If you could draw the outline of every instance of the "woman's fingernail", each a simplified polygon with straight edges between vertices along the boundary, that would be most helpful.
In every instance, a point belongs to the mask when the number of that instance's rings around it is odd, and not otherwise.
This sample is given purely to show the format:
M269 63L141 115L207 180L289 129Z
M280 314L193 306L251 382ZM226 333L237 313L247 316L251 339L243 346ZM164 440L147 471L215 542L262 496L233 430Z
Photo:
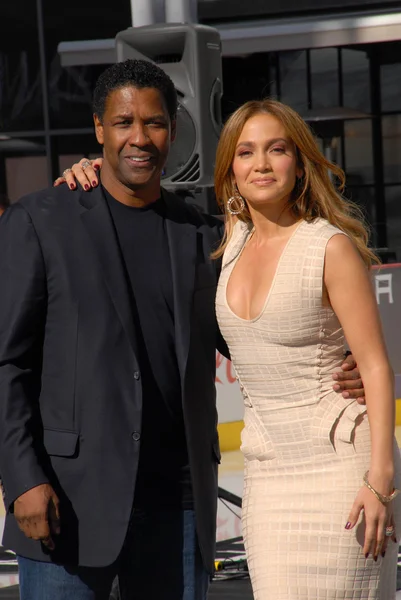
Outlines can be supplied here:
M97 186L97 181L92 181L92 186L95 187Z
M70 186L69 186L72 191L75 187L75 185L74 184L70 184Z
M85 183L84 188L86 191L89 190L89 186L90 185L86 184Z
M384 550L381 554L381 555L384 559L386 553Z
M378 558L379 557L375 556L373 557L375 562L377 562Z
M351 522L347 522L346 526L345 527L346 530L349 530L351 527Z
M338 378L339 378L337 373L334 373L332 376L334 380L338 380Z
M345 398L349 398L350 395L349 392L345 391L344 393L343 391L343 397Z
M99 168L100 168L98 164L95 164L94 167L94 169L99 170Z
M365 559L368 559L369 555L369 553L366 553L365 555Z

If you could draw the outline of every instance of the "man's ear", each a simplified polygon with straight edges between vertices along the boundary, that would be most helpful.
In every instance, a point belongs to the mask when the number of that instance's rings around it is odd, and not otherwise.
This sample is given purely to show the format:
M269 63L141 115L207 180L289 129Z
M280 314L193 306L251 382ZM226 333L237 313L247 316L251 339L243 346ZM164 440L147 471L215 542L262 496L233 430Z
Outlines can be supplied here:
M170 138L171 142L174 142L176 137L177 129L177 123L175 118L171 123L171 131Z
M93 116L95 128L95 132L98 143L102 145L104 144L104 130L103 125L99 118L97 114L94 114Z

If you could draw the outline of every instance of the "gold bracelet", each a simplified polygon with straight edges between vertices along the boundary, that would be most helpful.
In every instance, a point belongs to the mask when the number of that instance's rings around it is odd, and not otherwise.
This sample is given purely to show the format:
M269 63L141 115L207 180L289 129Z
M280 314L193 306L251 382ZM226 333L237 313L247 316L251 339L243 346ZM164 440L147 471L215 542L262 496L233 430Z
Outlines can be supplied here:
M386 504L390 503L400 492L400 490L395 488L394 489L393 491L389 496L383 495L376 491L371 485L368 480L369 471L367 471L363 477L363 481L365 485L376 497L381 503Z

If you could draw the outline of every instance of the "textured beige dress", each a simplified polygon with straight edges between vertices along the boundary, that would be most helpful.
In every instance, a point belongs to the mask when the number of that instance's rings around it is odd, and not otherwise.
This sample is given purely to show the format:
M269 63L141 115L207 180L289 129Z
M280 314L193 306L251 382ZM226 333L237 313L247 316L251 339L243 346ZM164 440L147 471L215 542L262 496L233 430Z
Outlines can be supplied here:
M240 319L229 308L226 295L227 281L250 234L250 227L241 222L236 224L233 237L225 253L216 302L217 315L221 331L227 342L244 398L245 409L241 448L245 458L245 466L242 522L245 545L255 600L391 600L395 598L397 545L390 541L385 558L365 560L362 550L364 531L363 519L352 532L344 529L349 513L365 472L369 468L370 439L366 408L333 392L332 373L341 367L344 349L343 331L333 311L322 306L322 289L325 250L328 240L340 231L321 219L313 223L301 222L285 246L263 309L259 316L251 320ZM401 532L400 496L394 502L398 536ZM401 485L399 452L395 442L397 474L396 485Z

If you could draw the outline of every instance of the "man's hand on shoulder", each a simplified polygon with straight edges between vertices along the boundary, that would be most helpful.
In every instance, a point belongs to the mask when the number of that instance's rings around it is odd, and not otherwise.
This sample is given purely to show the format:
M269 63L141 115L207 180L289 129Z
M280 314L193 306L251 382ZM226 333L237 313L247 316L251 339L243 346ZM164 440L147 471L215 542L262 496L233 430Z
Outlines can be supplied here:
M364 405L365 403L365 392L359 370L351 353L344 360L343 364L341 366L342 371L337 372L333 374L333 378L335 381L333 388L337 393L341 393L344 398L355 398L359 404Z
M98 158L91 160L84 158L79 161L79 162L72 165L72 167L65 169L62 175L54 181L54 188L66 182L72 191L77 188L77 182L80 184L83 190L88 191L92 188L97 187L99 181L98 174L102 166L103 158Z
M60 531L59 500L50 484L42 484L29 490L16 499L14 503L14 515L17 521L19 527L27 537L35 540L39 540L50 550L54 550L55 546L54 536L58 535Z

